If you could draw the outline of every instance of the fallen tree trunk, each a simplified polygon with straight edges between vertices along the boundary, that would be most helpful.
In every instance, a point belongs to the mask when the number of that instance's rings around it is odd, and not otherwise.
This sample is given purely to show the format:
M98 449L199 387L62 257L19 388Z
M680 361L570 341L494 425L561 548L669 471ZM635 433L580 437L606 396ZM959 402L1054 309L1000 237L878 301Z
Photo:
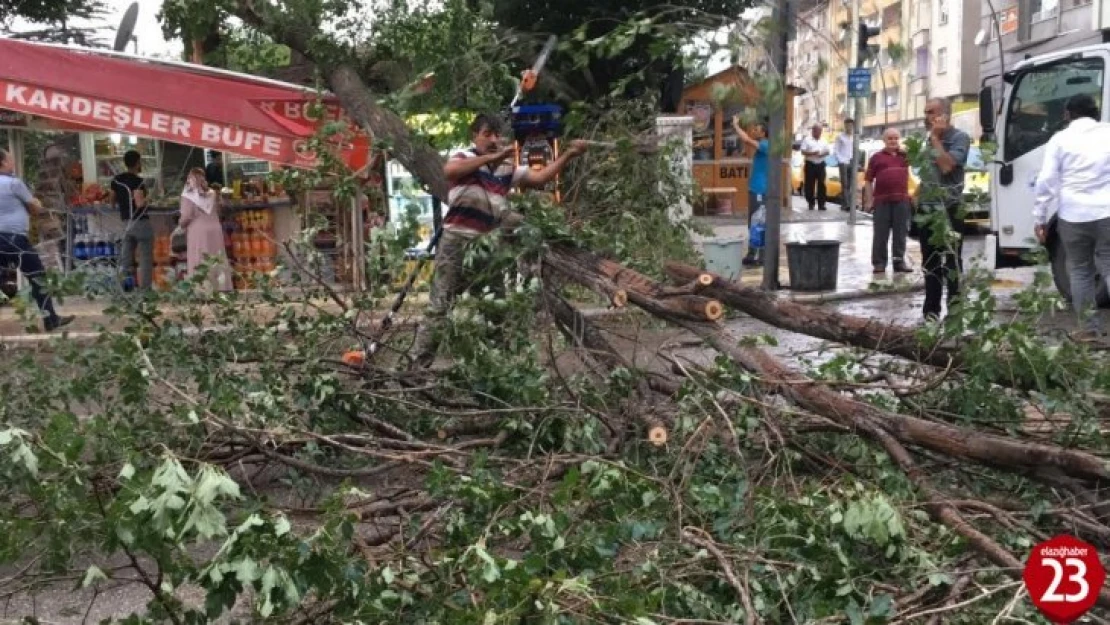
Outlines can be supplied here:
M787 300L778 300L764 290L748 287L682 263L668 262L664 270L678 283L696 282L704 285L700 292L775 327L839 343L868 349L942 368L961 365L962 360L959 351L939 346L930 346L922 344L913 330L893 324L842 314Z
M1110 482L1110 462L1095 455L1054 445L1024 441L940 422L897 414L833 391L790 369L761 349L737 346L717 338L715 347L747 369L761 373L763 384L811 412L829 417L849 426L843 415L861 414L879 424L904 444L918 446L953 457L971 460L988 465L1025 471L1054 466L1069 476L1096 482ZM660 301L645 294L660 291L658 283L650 278L607 259L599 259L591 253L562 248L558 254L579 257L575 265L581 272L594 271L596 279L613 274L619 281L614 286L627 289L630 301L646 311L662 319L674 322L703 336L705 332L724 332L723 328L715 324L701 326L688 324L686 319L676 316ZM683 280L694 281L698 276L683 276Z
M613 300L619 295L623 301L651 299L677 317L699 321L714 321L723 317L724 309L720 301L693 293L693 285L679 289L668 288L635 271L598 256L563 246L554 246L544 258L544 262L564 278L591 289Z

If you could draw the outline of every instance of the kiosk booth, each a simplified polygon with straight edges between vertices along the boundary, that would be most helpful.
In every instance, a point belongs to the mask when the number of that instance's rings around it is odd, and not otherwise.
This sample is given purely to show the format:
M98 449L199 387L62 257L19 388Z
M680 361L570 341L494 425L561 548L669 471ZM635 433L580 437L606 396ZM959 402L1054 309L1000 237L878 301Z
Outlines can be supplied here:
M682 112L694 118L693 139L693 177L702 193L703 200L694 206L694 215L748 215L748 192L753 150L741 143L732 127L732 117L756 111L763 96L746 70L738 66L733 66L685 88L682 95ZM786 119L785 128L793 128L794 96L803 91L789 85L786 90L784 103ZM780 161L784 178L783 200L789 207L791 173L788 155Z
M0 126L7 128L18 174L24 172L24 159L42 154L25 154L21 131L34 130L60 133L59 144L73 164L64 172L67 194L63 206L50 206L66 223L67 236L61 247L63 268L103 269L112 275L123 228L110 191L111 178L123 170L123 154L131 148L140 152L152 202L150 211L157 235L155 253L157 282L173 271L169 242L187 169L205 165L205 150L224 153L227 186L222 190L227 247L239 288L249 287L251 274L273 270L279 244L297 232L308 214L323 214L332 226L317 238L317 248L337 258L330 272L335 280L361 287L366 216L365 202L339 207L329 192L315 191L293 198L264 176L274 167L312 168L319 162L309 143L323 123L346 119L336 99L300 86L193 64L136 57L123 53L0 38ZM348 121L345 131L338 134L332 147L347 168L364 174L372 167L371 138Z

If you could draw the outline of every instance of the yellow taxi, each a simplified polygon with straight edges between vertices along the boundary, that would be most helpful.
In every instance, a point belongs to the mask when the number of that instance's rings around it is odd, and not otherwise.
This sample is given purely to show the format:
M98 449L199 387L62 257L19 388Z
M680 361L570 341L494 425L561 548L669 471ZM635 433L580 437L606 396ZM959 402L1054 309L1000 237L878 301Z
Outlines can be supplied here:
M826 159L826 195L829 201L840 201L842 193L842 185L840 180L838 162L834 156L830 155ZM804 159L800 152L796 151L792 153L791 164L791 187L796 195L804 194L803 186L804 180Z

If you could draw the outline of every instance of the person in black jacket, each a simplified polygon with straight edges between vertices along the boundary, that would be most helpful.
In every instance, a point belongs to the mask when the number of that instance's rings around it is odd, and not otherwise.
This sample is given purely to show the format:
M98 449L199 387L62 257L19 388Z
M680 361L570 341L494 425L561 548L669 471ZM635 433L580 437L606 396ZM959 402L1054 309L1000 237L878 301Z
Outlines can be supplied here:
M124 228L119 270L124 275L130 274L137 254L138 260L137 288L145 291L151 289L153 273L153 259L154 233L147 214L147 191L144 180L141 176L142 166L142 157L136 150L130 150L124 154L124 163L128 170L113 177L111 184Z
M222 156L221 152L212 151L210 154L211 162L209 162L205 169L205 177L208 184L217 188L221 188L225 186L225 181Z

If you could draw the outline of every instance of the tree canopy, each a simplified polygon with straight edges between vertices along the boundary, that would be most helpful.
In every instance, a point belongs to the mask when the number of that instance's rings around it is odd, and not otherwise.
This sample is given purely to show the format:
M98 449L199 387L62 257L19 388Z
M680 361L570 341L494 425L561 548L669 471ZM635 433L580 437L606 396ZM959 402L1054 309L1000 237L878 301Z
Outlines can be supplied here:
M681 48L700 31L716 29L736 22L741 12L754 4L754 0L696 0L679 4L656 0L570 0L555 2L548 0L493 0L493 16L504 27L523 33L555 34L564 41L564 50L574 53L552 58L548 74L559 78L566 97L582 100L598 100L610 95L632 96L659 91L663 109L672 109L676 99L675 90L681 91L687 66Z
M90 18L95 16L105 8L101 0L53 0L49 1L35 0L0 0L0 21L7 23L14 19L19 18L38 23L50 23L63 22L69 19L78 18Z

